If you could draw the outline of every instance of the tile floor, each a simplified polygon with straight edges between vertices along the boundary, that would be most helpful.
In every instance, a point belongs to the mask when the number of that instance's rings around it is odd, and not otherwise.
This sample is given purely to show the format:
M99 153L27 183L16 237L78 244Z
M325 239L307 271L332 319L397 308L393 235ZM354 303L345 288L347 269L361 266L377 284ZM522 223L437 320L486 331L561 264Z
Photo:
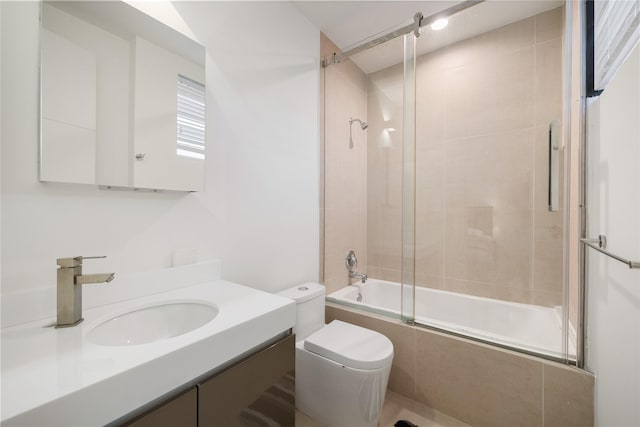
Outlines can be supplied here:
M421 427L469 427L469 425L447 415L388 390L379 425L381 427L392 427L399 420L407 420ZM296 427L322 427L300 411L296 410Z

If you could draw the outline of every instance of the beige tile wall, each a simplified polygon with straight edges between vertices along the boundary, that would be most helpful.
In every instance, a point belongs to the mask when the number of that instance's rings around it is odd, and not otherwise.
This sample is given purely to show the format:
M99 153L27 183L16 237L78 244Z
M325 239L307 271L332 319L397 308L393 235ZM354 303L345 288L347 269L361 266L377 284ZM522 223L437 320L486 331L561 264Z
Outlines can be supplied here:
M323 69L322 74L324 90L324 187L323 211L324 217L324 231L323 274L328 293L348 285L349 280L345 262L346 255L352 248L357 253L360 270L365 271L367 263L367 223L366 219L367 173L367 132L361 130L357 123L350 127L348 122L351 117L367 121L366 89L367 85L366 76L352 61L346 60ZM321 56L326 57L339 50L323 33L321 39Z
M552 306L562 304L562 212L547 212L547 130L551 119L562 119L562 43L563 7L506 26L420 57L417 62L416 221L416 284L494 298ZM400 278L401 158L402 64L369 75L367 92L368 116L370 125L368 145L367 230L368 273L372 276L396 281ZM388 138L383 129L390 126L399 129Z
M510 426L589 427L594 425L594 377L589 373L579 369L418 327L410 326L388 318L366 314L333 304L327 304L326 322L337 319L378 331L390 338L394 346L394 357L389 384L391 390L474 426Z
M402 77L402 64L395 66L368 76L367 104L369 117L367 171L367 250L368 256L367 273L371 276L400 282L401 259L402 181L402 112L403 96ZM389 131L392 127L396 131Z

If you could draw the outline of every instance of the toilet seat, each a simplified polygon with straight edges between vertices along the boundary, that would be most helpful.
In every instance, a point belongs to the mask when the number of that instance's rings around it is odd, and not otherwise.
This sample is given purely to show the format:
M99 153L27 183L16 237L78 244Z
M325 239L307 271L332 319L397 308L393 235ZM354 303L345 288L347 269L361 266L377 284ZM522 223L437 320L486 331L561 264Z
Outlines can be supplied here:
M350 368L369 370L379 369L389 365L393 358L393 345L387 337L377 332L337 320L334 321L307 337L304 343L305 350L314 353Z

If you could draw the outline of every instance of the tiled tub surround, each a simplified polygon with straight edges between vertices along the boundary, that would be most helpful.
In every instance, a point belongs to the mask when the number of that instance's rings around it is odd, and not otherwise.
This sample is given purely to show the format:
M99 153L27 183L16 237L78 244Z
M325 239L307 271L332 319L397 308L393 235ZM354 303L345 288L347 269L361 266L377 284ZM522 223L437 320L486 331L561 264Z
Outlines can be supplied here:
M2 426L79 425L105 425L152 402L217 369L227 366L231 361L287 331L295 324L295 303L285 298L222 280L214 274L219 271L215 261L127 277L118 277L109 285L85 289L87 300L94 300L84 311L84 321L75 327L58 329L48 327L56 318L47 318L2 329ZM182 335L142 345L108 346L94 344L86 337L92 328L120 314L167 302L200 302L216 306L218 315L207 324ZM111 304L97 306L98 294ZM214 273L204 280L206 273Z
M416 287L415 292L415 319L417 323L434 327L495 343L557 358L564 359L561 309L555 308L517 303L422 287ZM328 295L328 300L349 305L361 306L390 315L395 318L400 318L402 288L399 283L370 279L364 284L355 284L341 289ZM569 345L569 356L575 359L575 339ZM409 301L412 288L405 287L405 301Z
M419 57L416 64L416 263L415 285L517 302L548 306L562 305L562 212L547 212L548 126L553 119L562 119L562 86L563 8L557 8L494 30ZM400 64L368 75L367 90L368 111L367 236L367 275L396 282L400 279L401 256L402 81L403 69ZM452 19L449 26L461 25ZM390 127L397 129L392 133L385 132Z
M328 302L326 310L326 322L337 319L378 331L387 336L394 344L395 354L389 384L390 390L477 427L488 426L538 426L589 427L594 425L594 376L579 369L437 332L420 327L414 327L386 317L378 316L334 304Z
M367 138L368 130L362 130L357 122L350 126L349 118L358 118L366 121L367 109L367 76L349 59L322 69L321 76L324 87L323 96L324 162L323 179L324 189L321 200L321 212L324 216L323 282L329 292L340 288L349 280L344 259L348 252L353 249L357 254L360 268L364 268L367 264L366 250L367 246L366 197L367 173ZM339 50L327 37L321 34L321 56L326 57Z

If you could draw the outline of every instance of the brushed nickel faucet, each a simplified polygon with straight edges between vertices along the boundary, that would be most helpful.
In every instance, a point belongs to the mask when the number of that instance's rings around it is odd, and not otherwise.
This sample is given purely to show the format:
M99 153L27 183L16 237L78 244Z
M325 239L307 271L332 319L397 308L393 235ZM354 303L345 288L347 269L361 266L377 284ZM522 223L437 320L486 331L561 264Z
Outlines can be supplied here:
M82 285L85 284L110 282L115 277L114 273L96 274L82 275L82 260L87 259L106 258L106 256L88 257L79 256L72 258L60 258L56 260L59 267L57 270L57 317L56 328L77 326L83 320L82 315Z
M363 273L359 273L354 271L349 271L349 277L352 278L358 279L362 282L360 283L365 283L368 277L367 275Z

